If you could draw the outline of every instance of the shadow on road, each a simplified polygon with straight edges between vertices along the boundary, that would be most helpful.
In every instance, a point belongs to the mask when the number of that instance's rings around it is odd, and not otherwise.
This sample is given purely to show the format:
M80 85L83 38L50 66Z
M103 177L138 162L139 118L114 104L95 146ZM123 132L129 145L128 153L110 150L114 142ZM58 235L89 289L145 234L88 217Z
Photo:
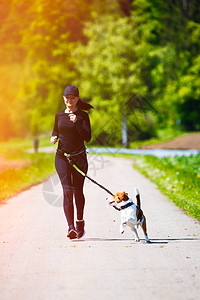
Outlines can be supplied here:
M191 241L200 241L200 239L196 238L169 238L167 239L151 239L151 241L152 242L148 243L143 239L140 240L140 243L149 244L167 244L171 242ZM91 238L85 238L78 240L73 240L73 242L79 242L77 243L84 242L126 242L131 241L129 242L134 242L134 239L128 239L122 238L124 239L110 238L98 238L95 237Z
M200 239L196 238L169 238L167 239L151 239L151 243L166 243L173 242L188 241L200 241Z

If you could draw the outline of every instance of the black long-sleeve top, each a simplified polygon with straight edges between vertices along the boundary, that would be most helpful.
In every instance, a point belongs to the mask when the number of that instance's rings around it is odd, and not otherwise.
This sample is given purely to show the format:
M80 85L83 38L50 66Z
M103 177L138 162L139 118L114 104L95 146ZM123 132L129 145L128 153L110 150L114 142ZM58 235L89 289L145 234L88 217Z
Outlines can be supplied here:
M70 122L69 114L64 111L58 112L55 117L55 122L52 134L52 136L56 136L60 139L59 140L58 148L63 151L70 154L76 153L82 151L84 148L85 150L84 141L89 142L91 138L91 129L90 122L88 114L84 111L83 111L79 109L73 113L77 116L77 120L74 124L71 120Z

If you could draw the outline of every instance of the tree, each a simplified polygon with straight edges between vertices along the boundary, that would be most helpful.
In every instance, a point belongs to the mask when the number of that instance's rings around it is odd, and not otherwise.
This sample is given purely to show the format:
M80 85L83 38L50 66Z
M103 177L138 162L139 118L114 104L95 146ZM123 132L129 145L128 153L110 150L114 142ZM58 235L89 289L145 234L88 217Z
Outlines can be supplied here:
M53 1L47 0L39 0L34 1L34 6L32 0L22 1L13 0L9 1L2 0L0 4L1 27L0 34L1 47L0 52L5 67L1 67L0 72L3 78L12 78L12 81L8 79L7 84L1 84L0 89L3 91L6 85L11 83L8 91L1 93L2 100L1 102L2 114L1 118L7 120L7 128L4 128L4 122L2 122L1 128L2 136L21 135L26 134L30 132L34 134L49 130L50 126L49 123L50 115L54 114L61 105L61 92L65 84L69 84L74 77L73 65L70 61L73 41L81 40L84 43L84 38L82 34L82 22L90 17L90 7L88 13L88 6L92 0L85 0L65 1L57 0ZM10 109L7 109L5 103L9 98ZM39 119L41 120L40 125L37 124ZM18 84L12 84L15 80Z
M101 124L101 132L95 132L94 137L100 141L106 140L112 144L119 143L121 139L122 114L127 120L131 139L149 137L155 134L155 127L156 123L161 128L169 126L176 126L176 120L181 119L182 129L196 130L200 128L199 119L199 84L200 8L197 0L177 0L173 1L155 0L76 0L72 1L66 0L36 0L33 5L32 1L2 0L0 4L0 12L1 20L0 37L1 47L0 52L3 62L0 71L2 79L0 86L2 115L1 120L7 120L7 128L2 130L5 121L1 121L0 126L4 136L48 131L52 127L53 116L57 110L62 109L62 94L64 86L68 84L77 84L80 88L81 95L86 101L90 97L96 108L92 115L92 124ZM158 111L146 110L144 115L137 109L132 109L126 104L133 94L143 97ZM141 132L139 132L134 121L137 117L140 124ZM42 120L39 127L37 122L38 119Z
M142 77L142 71L139 66L140 62L137 57L138 50L136 44L134 27L134 18L116 17L109 15L99 17L96 23L87 23L84 32L88 40L87 45L80 45L75 54L80 74L80 80L79 84L84 92L84 97L90 96L95 109L92 115L93 135L94 143L104 143L112 145L121 143L121 131L123 115L131 115L130 108L127 103L133 93L136 94L146 96L147 90ZM133 137L134 133L138 128L129 122L129 140Z

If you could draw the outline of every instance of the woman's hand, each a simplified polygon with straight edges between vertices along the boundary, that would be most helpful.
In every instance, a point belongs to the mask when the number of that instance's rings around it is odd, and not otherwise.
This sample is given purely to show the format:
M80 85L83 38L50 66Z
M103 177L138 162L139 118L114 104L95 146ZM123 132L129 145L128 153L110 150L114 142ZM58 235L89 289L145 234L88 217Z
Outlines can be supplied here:
M70 121L74 123L76 123L77 119L77 116L74 114L69 114Z
M52 136L50 140L51 145L52 144L55 144L57 142L58 138L57 136Z

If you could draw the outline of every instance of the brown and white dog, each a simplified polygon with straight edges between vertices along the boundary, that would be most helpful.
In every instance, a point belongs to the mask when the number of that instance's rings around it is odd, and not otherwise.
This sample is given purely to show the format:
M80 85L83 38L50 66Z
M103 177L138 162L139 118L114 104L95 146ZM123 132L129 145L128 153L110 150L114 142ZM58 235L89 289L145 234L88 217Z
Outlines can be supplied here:
M140 195L139 191L136 187L135 190L135 194L137 201L137 205L135 204L131 198L129 198L127 193L123 192L118 192L112 197L106 200L110 201L109 202L109 205L113 206L113 207L121 212L121 214L120 233L123 234L124 232L124 227L128 225L135 234L135 241L138 242L140 241L137 231L136 227L140 225L144 233L145 239L146 242L150 243L150 241L147 234L147 230L146 219L140 207Z

